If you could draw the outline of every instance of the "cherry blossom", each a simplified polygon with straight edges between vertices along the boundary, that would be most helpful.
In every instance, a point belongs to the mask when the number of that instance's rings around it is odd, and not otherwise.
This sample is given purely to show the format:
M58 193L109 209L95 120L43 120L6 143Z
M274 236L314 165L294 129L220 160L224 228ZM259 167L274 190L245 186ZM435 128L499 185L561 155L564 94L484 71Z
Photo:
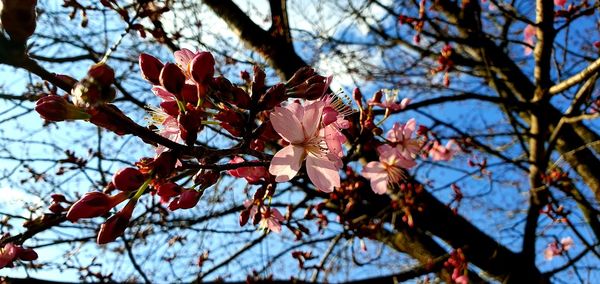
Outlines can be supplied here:
M438 141L434 141L429 152L429 156L435 161L447 161L451 160L456 152L457 152L456 147L456 142L453 140L449 140L445 146L442 146Z
M281 233L281 224L285 219L278 209L274 208L268 208L264 207L261 211L262 217L259 223L259 228L268 230L272 231L276 233Z
M320 129L324 103L320 101L316 101L303 106L296 102L292 103L286 107L275 107L274 111L270 114L270 119L274 129L282 138L290 144L276 153L272 160L269 168L269 172L276 176L276 182L286 182L295 177L301 167L303 161L306 160L306 169L309 178L318 189L325 192L332 192L335 187L340 187L340 177L336 165L328 157L327 143L324 140L324 131Z
M570 250L574 245L574 243L571 237L565 237L560 240L560 242L556 242L556 241L553 242L548 244L546 249L544 251L544 258L549 261L553 259L555 256L559 256L563 255L566 251Z
M415 166L416 164L415 160L408 159L404 156L395 148L387 144L385 144L378 147L377 150L379 153L379 162L375 161L370 162L365 166L361 172L362 176L370 180L372 190L378 194L383 194L387 191L388 185L400 182L405 177L404 174L403 169L408 169Z
M392 128L388 131L387 136L387 140L393 143L402 155L408 159L414 159L417 154L420 150L422 144L417 140L412 137L415 131L416 127L416 120L412 118L406 122L406 124L395 123Z

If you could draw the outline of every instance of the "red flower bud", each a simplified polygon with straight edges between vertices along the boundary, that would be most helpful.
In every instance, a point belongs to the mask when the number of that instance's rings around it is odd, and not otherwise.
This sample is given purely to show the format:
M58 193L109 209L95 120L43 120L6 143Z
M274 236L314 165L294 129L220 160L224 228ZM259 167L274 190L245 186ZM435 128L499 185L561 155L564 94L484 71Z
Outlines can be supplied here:
M286 94L286 88L284 84L280 83L273 86L267 90L261 101L262 106L263 105L264 109L271 109L279 104L286 99L285 92Z
M382 95L383 97L383 92L380 90L376 92L373 97L371 101L375 103L381 103Z
M161 183L161 184L157 186L157 195L164 199L168 199L172 197L174 197L180 194L181 192L181 188L176 183L172 182L168 182L164 183Z
M54 202L66 202L66 197L65 199L64 195L60 194L51 194L51 198L53 201Z
M250 215L250 210L246 210L248 209L244 210L240 213L239 220L240 226L242 226L246 225L249 219Z
M88 192L72 205L67 213L67 219L74 222L82 218L91 218L100 216L104 215L109 212L109 210L125 199L126 195L117 195L113 197L103 193L99 192Z
M182 192L178 201L178 208L184 209L188 209L196 206L196 205L199 201L200 197L201 197L203 192L195 191L197 190L189 189L191 190L186 190Z
M123 209L110 217L102 224L99 232L97 238L97 244L103 244L108 243L114 241L118 237L122 235L129 224L129 221L136 203L137 202L130 201Z
M162 86L169 92L175 95L179 101L181 100L180 93L185 84L186 77L183 72L176 64L172 63L166 63L162 69L159 76L159 80Z
M53 202L49 207L49 209L52 213L56 214L60 214L65 211L65 208L59 203Z
M175 167L177 160L177 156L171 151L164 151L157 157L151 162L149 166L151 167L153 171L155 176L159 178L165 178L169 176L173 171Z
M144 79L150 82L155 85L160 85L160 79L159 79L161 71L164 65L161 61L154 57L150 55L145 53L141 53L139 57L139 63L141 72Z
M194 183L199 186L200 189L205 189L215 184L218 180L220 176L219 172L211 170L200 170L193 178Z
M286 87L291 88L303 83L305 81L314 75L315 75L315 71L313 68L307 67L303 67L299 69L293 74L293 75L286 83Z
M88 76L96 82L101 87L107 87L113 84L115 79L115 73L113 69L103 62L92 65L88 71Z
M38 259L38 255L33 249L29 248L25 249L26 248L21 248L18 254L18 258L24 261L32 261Z
M136 190L145 182L146 178L138 169L130 167L124 168L118 171L113 177L112 181L115 187L120 190L125 191L131 191Z
M214 75L214 68L215 62L214 58L210 52L200 52L190 61L190 72L193 79L196 83L201 84L212 78Z
M96 125L107 129L114 132L119 135L129 134L131 130L130 125L136 124L132 120L119 110L116 106L108 104L100 107L89 109L87 113L91 114L90 122Z
M90 115L84 112L83 110L68 102L64 97L56 95L49 95L40 98L36 103L35 109L40 115L43 119L50 121L61 121L68 120L89 119Z
M3 28L14 42L25 43L30 36L34 33L36 26L36 15L35 8L38 0L2 0L1 6L0 19Z

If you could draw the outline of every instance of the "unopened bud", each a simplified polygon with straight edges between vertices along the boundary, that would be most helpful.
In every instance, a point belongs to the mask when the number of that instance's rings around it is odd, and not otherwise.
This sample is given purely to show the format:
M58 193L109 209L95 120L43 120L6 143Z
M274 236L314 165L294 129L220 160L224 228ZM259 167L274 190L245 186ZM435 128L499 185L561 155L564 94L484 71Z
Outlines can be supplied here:
M262 99L261 104L263 105L264 109L271 109L286 99L285 92L286 94L286 88L284 84L280 83L275 85L268 89Z
M124 168L118 171L113 177L113 183L116 188L122 191L131 191L136 190L145 182L146 178L138 169L130 167Z
M57 121L72 120L89 119L90 115L85 112L81 109L74 105L68 102L64 97L56 95L50 95L40 98L36 103L35 110L39 113L42 118L49 121Z
M200 52L190 61L190 72L193 79L196 83L201 84L206 82L214 76L214 68L215 62L214 58L210 52Z
M250 215L250 210L244 210L240 213L239 220L240 226L242 226L246 225L249 219Z
M286 87L291 88L292 88L302 83L314 75L315 75L315 71L313 68L307 67L303 67L299 69L298 69L293 75L286 83Z
M145 53L141 53L139 57L139 62L141 73L143 78L148 81L155 85L160 85L160 74L163 67L163 63L155 57Z
M112 197L106 194L99 192L88 192L72 205L67 213L67 219L74 222L82 218L89 218L98 217L103 215L109 212L109 210L125 199L126 195L116 195Z
M176 64L172 63L166 63L162 69L159 78L161 85L169 92L173 94L180 100L182 99L179 94L184 86L186 78L182 71Z
M88 76L94 80L98 84L102 87L107 87L113 84L115 79L115 73L113 69L103 62L92 65L88 71Z
M108 243L114 241L118 237L122 235L129 224L129 221L132 215L133 210L135 206L136 202L130 201L123 209L110 217L102 224L99 232L97 238L97 244L103 244Z
M189 189L191 190L186 190L182 192L179 198L178 203L178 207L182 209L189 209L195 207L199 200L202 195L203 191L197 191L193 189Z
M213 185L218 181L219 177L220 177L219 172L211 170L200 170L193 178L194 183L199 186L200 189L205 189Z

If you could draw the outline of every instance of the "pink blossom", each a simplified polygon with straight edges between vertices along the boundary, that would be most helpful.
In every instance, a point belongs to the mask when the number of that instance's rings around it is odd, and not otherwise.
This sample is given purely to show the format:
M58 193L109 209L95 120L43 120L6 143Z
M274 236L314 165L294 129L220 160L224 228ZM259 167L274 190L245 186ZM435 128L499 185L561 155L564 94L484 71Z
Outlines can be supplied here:
M524 54L529 56L532 52L531 46L535 45L534 38L536 34L536 27L532 25L527 25L523 31L524 41L524 42L528 44L528 46L525 46Z
M554 0L554 4L558 6L564 7L567 1L568 0Z
M0 248L0 268L3 268L11 265L13 261L17 258L19 250L17 246L12 243L8 243L2 248Z
M254 167L242 167L227 171L229 174L233 176L238 178L242 177L246 179L248 183L253 184L260 182L263 179L267 178L268 176L265 168L261 166ZM240 157L235 157L229 162L235 164L240 163L246 161Z
M412 118L406 122L406 124L395 123L392 128L387 134L387 139L392 143L396 144L396 147L403 156L408 159L414 159L417 154L420 150L422 144L417 140L412 137L415 131L416 127L416 120Z
M406 159L398 150L389 145L385 144L378 147L377 149L379 153L379 162L375 161L370 162L365 166L361 172L362 176L370 180L372 190L378 194L384 194L387 190L388 184L397 183L404 178L403 169L407 169L415 166L416 162L410 159Z
M259 228L268 230L272 231L276 233L281 233L281 224L285 219L278 209L274 208L268 208L264 207L261 211L262 217L259 223Z
M544 251L544 258L549 261L553 259L555 256L559 256L563 255L566 251L570 250L574 245L574 243L571 237L566 237L561 239L559 243L555 241L551 243L548 244L546 249Z
M306 160L306 169L309 178L318 189L325 192L332 192L335 187L340 187L340 177L336 165L328 157L327 145L324 140L324 131L320 129L324 103L319 101L304 106L296 102L284 107L275 107L274 111L270 114L270 119L274 129L282 138L290 144L276 153L272 160L269 168L269 172L276 176L276 182L285 182L291 180L297 174L301 167L303 161Z
M449 140L446 146L442 146L438 141L434 141L429 152L429 156L435 161L447 161L451 160L454 155L457 152L456 148L455 150L456 145L454 140Z
M566 251L570 250L574 245L574 242L572 238L570 237L565 237L560 240L561 245L563 250Z
M190 63L193 58L198 54L188 49L184 48L174 52L174 55L176 63L183 71L187 78L190 78Z
M376 106L396 112L401 110L405 108L412 100L408 98L404 98L399 102L397 102L398 96L399 94L397 89L393 90L383 89L382 91L385 95L385 99L383 103L380 102L374 99L368 101L368 105L372 106Z

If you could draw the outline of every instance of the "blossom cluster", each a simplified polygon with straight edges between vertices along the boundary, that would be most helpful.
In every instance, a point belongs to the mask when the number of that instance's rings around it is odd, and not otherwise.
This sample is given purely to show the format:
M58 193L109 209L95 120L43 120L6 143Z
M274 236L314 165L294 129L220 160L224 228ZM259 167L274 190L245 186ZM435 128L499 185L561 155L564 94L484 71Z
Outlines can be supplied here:
M57 75L64 81L73 86L70 96L48 95L38 99L36 109L46 121L86 120L120 135L133 134L155 146L156 154L151 158L141 158L134 166L120 169L103 191L88 192L74 202L67 201L64 196L54 195L50 210L55 214L65 214L68 220L75 222L83 218L108 217L99 230L97 242L101 244L111 242L124 233L140 198L145 195L156 196L169 210L190 209L196 206L205 191L219 180L223 172L257 187L254 197L245 203L246 207L240 214L240 224L245 225L248 221L270 231L279 232L286 220L278 210L269 204L278 183L290 181L298 176L312 183L319 192L335 195L341 193L349 185L342 185L340 173L342 169L348 170L344 146L348 141L345 132L360 128L377 135L382 133L372 119L374 108L385 109L385 120L390 114L404 110L410 103L409 98L397 102L398 91L380 90L364 105L360 93L355 90L354 101L360 107L359 111L354 110L348 97L328 91L332 78L320 76L311 68L301 68L286 82L267 87L265 82L266 74L256 66L251 77L247 72L240 73L244 84L235 85L222 76L215 77L215 60L210 52L198 52L182 49L174 53L175 62L164 63L149 54L140 54L139 63L142 77L152 85L151 91L160 100L157 107L150 107L150 126L145 128L136 124L111 103L115 96L114 82L115 72L103 62L93 65L81 81L62 75ZM428 155L435 160L450 160L455 150L440 145L437 139L428 141L413 117L404 124L395 123L381 142L371 135L372 142L379 144L377 151L380 161L371 161L363 167L362 176L370 181L373 192L384 195L389 185L400 185L420 154ZM214 151L197 143L198 136L208 125L219 126L219 131L240 144L231 149ZM325 227L328 221L325 214L319 212L319 227ZM307 230L286 225L298 235ZM189 183L180 181L181 174L190 176ZM359 113L360 121L355 125L355 113ZM225 164L216 164L223 159L230 160Z

